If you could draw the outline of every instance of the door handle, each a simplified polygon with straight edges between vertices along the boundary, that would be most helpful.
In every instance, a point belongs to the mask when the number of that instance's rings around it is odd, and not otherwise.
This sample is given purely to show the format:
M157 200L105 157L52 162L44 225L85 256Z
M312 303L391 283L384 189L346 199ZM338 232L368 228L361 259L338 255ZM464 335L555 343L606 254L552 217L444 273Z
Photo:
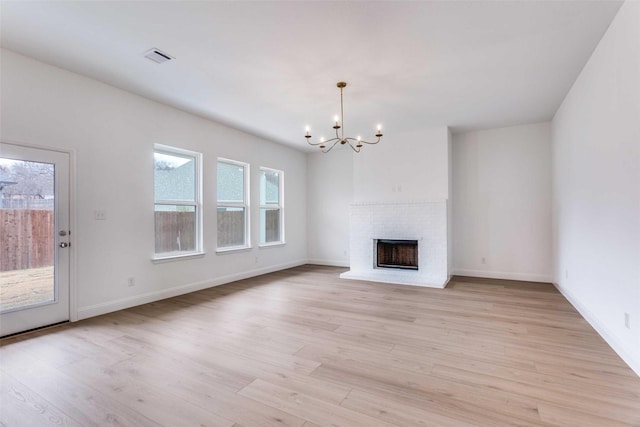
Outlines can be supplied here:
M71 244L67 242L62 242L59 244L60 248L66 248L71 246Z

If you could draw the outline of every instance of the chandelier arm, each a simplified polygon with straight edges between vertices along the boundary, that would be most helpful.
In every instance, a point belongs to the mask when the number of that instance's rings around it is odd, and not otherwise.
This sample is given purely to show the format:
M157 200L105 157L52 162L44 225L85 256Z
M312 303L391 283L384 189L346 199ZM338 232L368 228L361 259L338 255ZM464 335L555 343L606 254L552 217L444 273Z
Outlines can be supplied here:
M362 147L354 146L351 141L348 140L353 140L353 138L347 138L344 140L347 140L349 146L354 152L359 153Z
M313 146L326 145L334 141L338 142L339 138L333 138L326 141L322 141L315 143L308 140L307 139L308 144Z
M327 153L328 152L334 147L335 147L340 140L339 138L334 138L336 139L329 140L332 141L336 140L335 141L330 147L323 149L322 150L323 153Z
M354 141L367 144L373 145L379 143L381 139L379 136L375 142L363 140L361 139L359 140L355 138L347 137L349 138L344 138L349 141Z

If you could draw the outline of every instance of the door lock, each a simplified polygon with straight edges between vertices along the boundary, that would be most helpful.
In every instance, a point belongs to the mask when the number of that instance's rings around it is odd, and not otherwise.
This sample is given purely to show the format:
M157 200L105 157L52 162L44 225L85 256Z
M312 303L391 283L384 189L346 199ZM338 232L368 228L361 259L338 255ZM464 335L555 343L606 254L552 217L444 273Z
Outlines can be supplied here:
M67 242L62 242L58 245L62 248L66 248L71 246L71 244Z

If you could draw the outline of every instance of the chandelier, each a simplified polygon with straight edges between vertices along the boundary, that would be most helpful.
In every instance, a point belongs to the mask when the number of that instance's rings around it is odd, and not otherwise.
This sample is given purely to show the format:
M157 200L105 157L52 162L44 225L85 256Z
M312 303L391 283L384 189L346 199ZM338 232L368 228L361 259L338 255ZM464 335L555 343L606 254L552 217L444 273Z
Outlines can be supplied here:
M348 144L352 150L359 153L364 144L377 144L383 135L381 131L381 125L378 125L376 134L377 140L373 141L369 141L363 140L359 135L355 138L344 136L344 124L343 101L343 90L347 84L346 82L338 82L337 86L340 90L340 117L334 116L335 123L333 127L335 131L336 137L325 141L322 137L319 142L311 142L310 128L306 126L306 133L305 137L309 145L313 146L317 146L321 149L323 153L327 153L335 146L339 143L342 145Z

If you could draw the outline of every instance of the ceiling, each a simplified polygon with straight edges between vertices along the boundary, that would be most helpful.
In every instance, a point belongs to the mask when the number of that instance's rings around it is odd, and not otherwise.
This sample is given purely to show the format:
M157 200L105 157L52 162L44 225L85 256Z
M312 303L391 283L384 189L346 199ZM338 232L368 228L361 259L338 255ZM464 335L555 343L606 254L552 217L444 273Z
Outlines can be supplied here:
M309 125L314 136L331 137L332 117L339 112L339 92L335 82L345 81L345 130L349 136L371 137L380 122L386 137L446 124L457 132L550 120L622 3L617 1L440 1L318 2L262 1L0 1L1 39L3 47L175 107L299 149L308 149L304 137L304 125ZM176 59L160 65L142 57L149 48L160 48Z

